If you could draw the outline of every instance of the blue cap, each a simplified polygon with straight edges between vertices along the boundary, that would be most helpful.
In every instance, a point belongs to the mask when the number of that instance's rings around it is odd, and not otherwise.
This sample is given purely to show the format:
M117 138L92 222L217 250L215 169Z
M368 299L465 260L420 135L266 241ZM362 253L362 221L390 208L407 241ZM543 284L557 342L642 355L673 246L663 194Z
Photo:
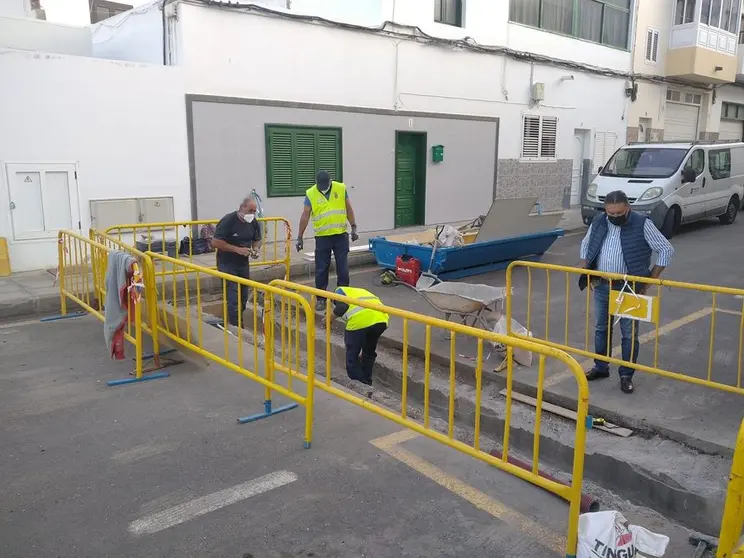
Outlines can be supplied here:
M319 189L324 190L328 189L331 181L330 176L328 172L323 170L319 170L316 175L316 183Z

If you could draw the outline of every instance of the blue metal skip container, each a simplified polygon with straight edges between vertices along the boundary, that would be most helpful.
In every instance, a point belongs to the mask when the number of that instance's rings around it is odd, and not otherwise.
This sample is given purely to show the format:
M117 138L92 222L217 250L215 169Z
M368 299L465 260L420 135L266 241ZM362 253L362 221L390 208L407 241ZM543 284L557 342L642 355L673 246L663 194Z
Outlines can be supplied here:
M369 248L374 253L378 266L394 270L397 256L409 255L421 261L421 271L430 271L442 279L451 280L506 268L513 260L538 260L564 233L563 229L552 230L533 234L474 243L455 247L437 248L430 270L429 265L432 253L432 247L390 241L381 236L369 239Z

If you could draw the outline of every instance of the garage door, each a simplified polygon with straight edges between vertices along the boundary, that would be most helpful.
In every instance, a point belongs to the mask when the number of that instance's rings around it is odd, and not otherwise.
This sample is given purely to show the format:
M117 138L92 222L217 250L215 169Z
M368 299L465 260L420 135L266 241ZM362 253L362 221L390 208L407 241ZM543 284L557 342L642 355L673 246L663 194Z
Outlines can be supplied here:
M664 141L693 141L697 139L697 126L699 111L699 107L691 105L667 102L666 107L664 134Z
M719 138L721 140L730 140L741 141L743 137L744 121L736 120L721 120Z

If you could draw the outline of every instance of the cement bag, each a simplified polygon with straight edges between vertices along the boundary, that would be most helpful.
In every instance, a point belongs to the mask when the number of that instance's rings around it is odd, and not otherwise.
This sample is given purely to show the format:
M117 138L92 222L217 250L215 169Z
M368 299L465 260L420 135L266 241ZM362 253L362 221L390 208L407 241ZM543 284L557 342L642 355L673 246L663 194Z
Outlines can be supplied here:
M622 514L616 511L603 511L592 513L582 514L579 519L577 558L607 558L611 557L620 558L658 558L663 557L669 541L668 537L653 533L639 526L629 525L627 521Z
M532 366L532 360L533 356L532 352L523 349L513 348L513 359L519 364L528 367ZM506 317L502 315L496 323L493 330L494 333L507 336ZM531 332L530 332L516 320L512 319L511 322L511 331L518 334L532 336Z
M464 242L462 233L451 225L444 225L443 229L438 235L437 239L442 247L462 246Z

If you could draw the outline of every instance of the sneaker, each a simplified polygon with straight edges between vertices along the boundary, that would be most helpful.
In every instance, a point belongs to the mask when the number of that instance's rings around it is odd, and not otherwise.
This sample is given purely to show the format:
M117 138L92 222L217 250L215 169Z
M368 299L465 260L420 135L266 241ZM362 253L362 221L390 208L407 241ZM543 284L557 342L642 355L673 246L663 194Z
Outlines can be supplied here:
M590 371L586 373L586 377L587 381L591 381L601 379L605 379L609 377L609 370L605 371L601 370L594 366Z
M628 394L632 394L634 391L634 387L632 382L632 378L626 377L620 377L620 385L622 392Z
M320 312L324 312L326 309L326 299L318 299L315 307L316 311Z

